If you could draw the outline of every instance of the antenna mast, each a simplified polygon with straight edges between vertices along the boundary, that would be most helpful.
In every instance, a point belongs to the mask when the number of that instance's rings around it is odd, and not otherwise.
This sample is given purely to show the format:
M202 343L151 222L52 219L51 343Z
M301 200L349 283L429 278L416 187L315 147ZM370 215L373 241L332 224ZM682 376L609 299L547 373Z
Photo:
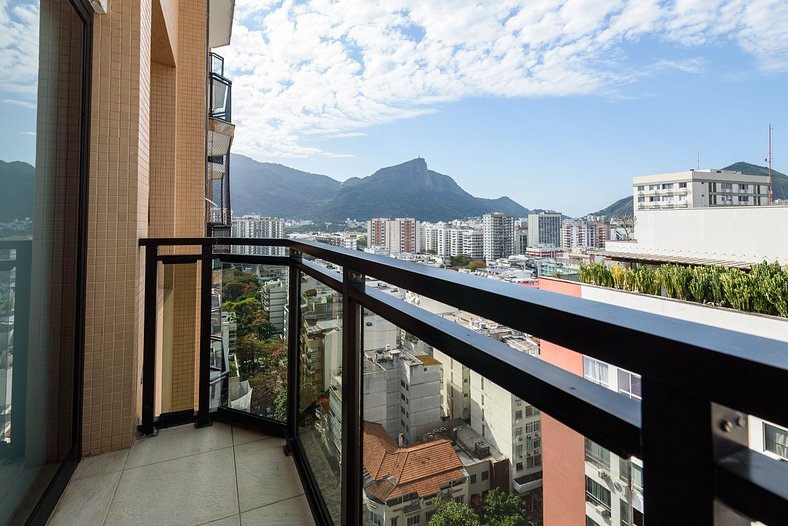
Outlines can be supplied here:
M769 124L768 129L768 155L767 159L768 165L768 205L771 205L773 201L772 178L772 140L773 128L772 124Z

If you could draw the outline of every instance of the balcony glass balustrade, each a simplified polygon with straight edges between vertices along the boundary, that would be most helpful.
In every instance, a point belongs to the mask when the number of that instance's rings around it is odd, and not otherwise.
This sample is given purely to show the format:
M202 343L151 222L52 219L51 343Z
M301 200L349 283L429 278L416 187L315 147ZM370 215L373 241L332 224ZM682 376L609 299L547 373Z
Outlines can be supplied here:
M746 415L754 415L780 426L788 426L788 414L776 395L788 379L788 348L785 343L595 302L315 243L286 240L222 239L221 243L235 246L288 247L287 255L237 255L212 252L217 239L142 239L146 270L144 375L156 379L156 315L156 286L160 263L175 263L164 247L193 246L192 261L201 261L201 349L198 424L239 416L237 410L211 402L211 366L239 359L217 360L210 327L214 260L221 262L223 272L244 267L288 269L281 341L286 342L286 357L276 365L287 370L274 403L284 421L265 411L249 411L242 415L287 440L316 523L353 524L426 523L448 499L483 510L485 493L497 487L523 495L539 487L535 458L540 450L545 475L550 469L548 422L570 430L579 436L579 496L592 494L585 519L598 522L613 516L638 523L671 524L680 508L684 524L739 524L733 511L772 525L781 521L787 506L788 466L747 447ZM640 375L642 401L583 377L583 367L573 373L513 344L499 334L480 332L456 317L421 308L432 300L515 332ZM150 433L158 426L148 392L143 392L143 432ZM527 520L540 524L539 507L551 504L533 497ZM504 441L498 424L507 410L512 433ZM586 462L584 439L594 455ZM269 304L268 320L279 319Z

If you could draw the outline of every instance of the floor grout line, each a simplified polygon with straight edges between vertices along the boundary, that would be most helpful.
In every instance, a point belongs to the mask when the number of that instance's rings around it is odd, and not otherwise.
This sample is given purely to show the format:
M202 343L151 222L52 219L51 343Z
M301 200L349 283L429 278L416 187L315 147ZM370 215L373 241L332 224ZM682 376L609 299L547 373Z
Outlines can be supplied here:
M228 446L224 446L203 451L188 454L164 460L157 461L127 468L124 468L124 471L129 471L145 467L172 461L190 457L227 449L235 447L232 445Z
M240 488L238 478L236 455L234 440L234 433L235 429L234 426L231 426L231 437L233 441L233 466L235 475L236 489L236 499L238 508L238 512L239 524L242 523L241 519L240 496Z
M298 498L306 495L302 492L300 494L293 496L280 499L276 501L272 502L247 510L241 513L247 513L280 503Z

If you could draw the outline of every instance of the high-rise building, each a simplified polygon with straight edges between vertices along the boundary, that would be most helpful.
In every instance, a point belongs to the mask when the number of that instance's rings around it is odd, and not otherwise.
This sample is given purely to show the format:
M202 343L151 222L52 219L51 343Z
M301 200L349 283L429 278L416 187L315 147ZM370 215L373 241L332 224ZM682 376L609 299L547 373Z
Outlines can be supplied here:
M609 235L609 227L606 223L580 220L564 221L561 228L561 245L563 249L572 252L596 248L604 248L606 239Z
M483 255L485 260L489 262L500 258L504 258L513 254L514 234L514 217L510 215L498 212L483 215Z
M261 238L280 239L284 238L284 220L279 218L254 215L244 215L244 216L233 218L232 223L232 237L247 238ZM231 250L233 253L247 255L284 255L284 249L279 247L267 247L247 245L233 246Z
M562 217L560 213L552 212L541 212L528 215L528 246L550 245L557 247L561 247L561 223Z
M414 218L398 218L394 219L382 218L374 218L368 222L367 234L369 248L386 248L391 254L408 253L417 253L420 242L420 231L419 224Z

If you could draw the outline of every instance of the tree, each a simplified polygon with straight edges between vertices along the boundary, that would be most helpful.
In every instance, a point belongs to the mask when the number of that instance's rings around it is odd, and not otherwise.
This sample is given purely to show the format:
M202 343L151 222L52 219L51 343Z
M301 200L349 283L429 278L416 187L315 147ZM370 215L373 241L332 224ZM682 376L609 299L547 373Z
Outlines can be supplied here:
M482 504L482 524L485 526L527 526L529 518L522 499L516 495L504 493L500 488L493 488L485 497Z
M449 266L452 267L464 267L470 263L472 259L469 255L463 254L458 254L458 255L450 257L450 261Z
M617 214L611 218L611 225L614 225L620 228L624 231L627 240L633 239L635 226L636 222L636 218L632 215L626 214Z
M438 504L435 512L428 522L428 526L482 526L479 518L475 511L463 503L460 503L453 500L444 500Z

